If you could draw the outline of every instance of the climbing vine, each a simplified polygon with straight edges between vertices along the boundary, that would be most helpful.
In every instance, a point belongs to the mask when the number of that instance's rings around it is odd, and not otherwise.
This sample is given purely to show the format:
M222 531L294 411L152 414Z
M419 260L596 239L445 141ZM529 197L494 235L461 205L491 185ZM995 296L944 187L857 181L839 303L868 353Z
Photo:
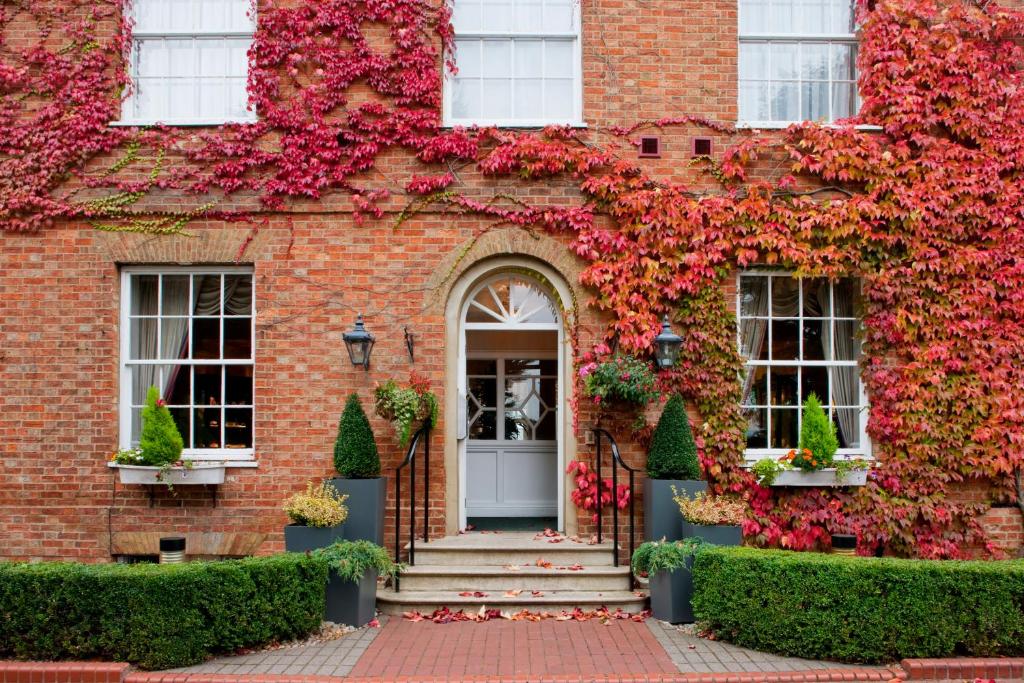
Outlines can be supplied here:
M900 554L953 558L983 538L977 519L986 506L958 503L951 494L957 484L977 477L996 481L998 494L1013 497L1012 481L1024 454L1024 196L1023 16L998 5L951 0L881 0L859 4L861 114L835 127L806 123L768 137L685 116L604 131L621 143L645 126L703 125L738 140L717 163L704 164L711 191L658 180L615 152L622 144L599 145L578 131L553 127L538 133L440 128L441 56L454 44L447 8L429 0L327 0L261 8L250 58L249 93L259 122L200 131L108 127L130 82L123 70L131 29L117 0L11 1L0 7L0 30L30 21L39 35L37 44L0 43L0 229L42 230L58 219L86 219L103 228L179 233L195 215L240 220L248 211L288 209L288 202L346 192L356 217L381 217L387 192L366 179L383 153L400 148L423 163L402 185L410 203L397 222L432 206L489 217L499 223L563 234L586 266L581 279L610 320L605 336L581 360L598 361L612 352L649 353L662 315L670 314L685 340L679 363L658 381L693 400L701 414L702 463L715 488L746 494L753 510L745 531L762 543L800 549L826 543L831 531L855 531L866 551L882 544ZM869 428L880 463L862 490L783 493L759 486L741 466L745 423L739 410L741 358L736 350L735 321L722 287L736 267L782 266L804 276L860 278L864 297L863 374L871 401ZM571 180L579 186L582 202L562 206L533 206L505 198L477 199L460 193L454 164L472 164L489 176ZM166 189L196 197L194 206L171 214L148 202ZM756 169L766 157L786 159L789 172L771 181ZM235 193L260 199L254 207L224 200ZM123 157L104 169L98 162L120 149Z

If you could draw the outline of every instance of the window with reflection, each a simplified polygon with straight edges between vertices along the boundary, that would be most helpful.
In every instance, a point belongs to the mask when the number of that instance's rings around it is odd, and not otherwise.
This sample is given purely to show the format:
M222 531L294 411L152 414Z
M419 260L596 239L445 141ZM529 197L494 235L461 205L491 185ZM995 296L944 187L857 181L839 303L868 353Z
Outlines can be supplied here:
M751 125L815 121L830 122L855 115L859 108L856 81L856 42L853 4L848 0L739 0L739 121Z
M737 307L739 348L744 361L742 409L747 419L746 439L749 456L781 454L797 446L801 424L801 404L812 393L816 394L837 428L841 454L866 454L865 426L867 413L858 366L860 347L858 336L858 286L855 280L798 279L787 274L771 273L744 273L740 275Z
M556 440L557 398L557 360L529 358L481 359L469 358L467 362L467 395L468 437L475 440L521 441L552 441Z
M122 447L137 446L141 431L141 413L149 386L156 386L175 420L190 458L233 459L251 457L253 446L253 372L254 366L253 281L251 272L242 270L212 271L126 269L123 274L122 322Z

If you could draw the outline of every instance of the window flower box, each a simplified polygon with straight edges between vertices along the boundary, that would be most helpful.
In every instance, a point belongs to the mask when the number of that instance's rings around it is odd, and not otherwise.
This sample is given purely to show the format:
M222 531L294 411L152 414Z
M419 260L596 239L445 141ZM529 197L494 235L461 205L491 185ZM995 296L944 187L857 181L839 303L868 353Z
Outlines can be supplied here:
M861 486L866 485L868 469L853 469L841 475L835 468L826 468L815 471L808 471L797 469L789 469L778 472L770 486L775 487L789 486L794 487L828 487Z
M110 467L117 469L121 484L145 485L168 484L173 486L186 485L219 485L225 481L225 464L215 462L205 463L195 462L190 467L176 466L168 468L163 468L155 466L131 465L110 463Z

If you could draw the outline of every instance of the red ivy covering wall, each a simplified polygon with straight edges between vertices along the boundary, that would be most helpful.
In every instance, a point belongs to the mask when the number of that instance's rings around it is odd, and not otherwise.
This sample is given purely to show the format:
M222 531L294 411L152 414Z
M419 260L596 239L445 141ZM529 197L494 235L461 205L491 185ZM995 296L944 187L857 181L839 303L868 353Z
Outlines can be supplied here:
M571 235L596 307L611 313L609 332L626 351L648 352L663 312L673 315L686 340L680 364L661 381L694 401L703 416L703 464L716 487L748 494L754 510L745 530L761 542L799 549L827 541L829 530L856 530L865 550L882 543L899 553L952 558L982 536L975 520L984 507L953 504L950 486L975 475L1008 483L1024 453L1024 200L1023 16L994 4L890 0L859 6L861 118L841 126L800 125L774 137L745 136L711 172L721 187L711 194L657 181L609 150L583 144L572 130L552 128L537 134L439 129L440 54L453 43L448 11L427 0L309 0L294 8L262 7L251 57L249 92L261 120L198 134L185 130L112 128L127 79L122 68L130 31L116 0L13 1L0 6L0 30L21 21L39 31L34 44L0 44L0 229L40 230L56 219L86 218L105 228L175 233L196 213L237 217L217 206L221 198L240 191L256 194L269 209L283 209L290 198L319 198L326 190L349 192L358 212L380 216L381 191L364 188L358 179L389 148L405 149L427 164L474 160L487 175L532 177L568 176L578 181L585 203L554 209L472 200L458 194L450 172L408 178L414 209L437 203ZM863 373L872 404L869 428L881 463L867 486L852 493L814 491L784 494L757 487L740 467L744 445L735 328L721 286L733 267L758 263L788 267L803 275L860 277L866 299ZM148 214L133 207L154 188L195 193L196 209L179 214ZM746 178L749 165L765 153L788 155L792 173L772 184ZM810 177L841 191L796 193L796 177ZM732 133L727 126L685 117L643 125L665 126L696 123ZM123 156L110 168L98 168L91 161L120 148ZM350 101L350 85L367 83L377 96ZM613 217L615 229L598 227L596 213ZM857 130L857 121L878 125L878 131ZM374 32L386 26L385 47ZM628 137L636 128L611 131Z

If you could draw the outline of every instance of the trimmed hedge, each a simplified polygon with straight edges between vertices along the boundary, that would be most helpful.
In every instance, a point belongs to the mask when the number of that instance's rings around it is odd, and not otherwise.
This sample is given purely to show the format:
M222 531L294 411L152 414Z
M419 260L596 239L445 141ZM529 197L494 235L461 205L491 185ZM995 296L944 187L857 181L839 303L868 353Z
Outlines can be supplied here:
M266 557L172 565L134 564L0 563L0 656L39 660L104 658L133 663L147 669L171 668L201 662L212 654L305 636L320 626L324 609L327 566L324 561L302 554L285 554Z
M719 638L744 646L788 656L869 663L886 663L909 657L1024 655L1024 561L937 561L855 557L746 548L709 548L695 558L693 609L697 619Z

